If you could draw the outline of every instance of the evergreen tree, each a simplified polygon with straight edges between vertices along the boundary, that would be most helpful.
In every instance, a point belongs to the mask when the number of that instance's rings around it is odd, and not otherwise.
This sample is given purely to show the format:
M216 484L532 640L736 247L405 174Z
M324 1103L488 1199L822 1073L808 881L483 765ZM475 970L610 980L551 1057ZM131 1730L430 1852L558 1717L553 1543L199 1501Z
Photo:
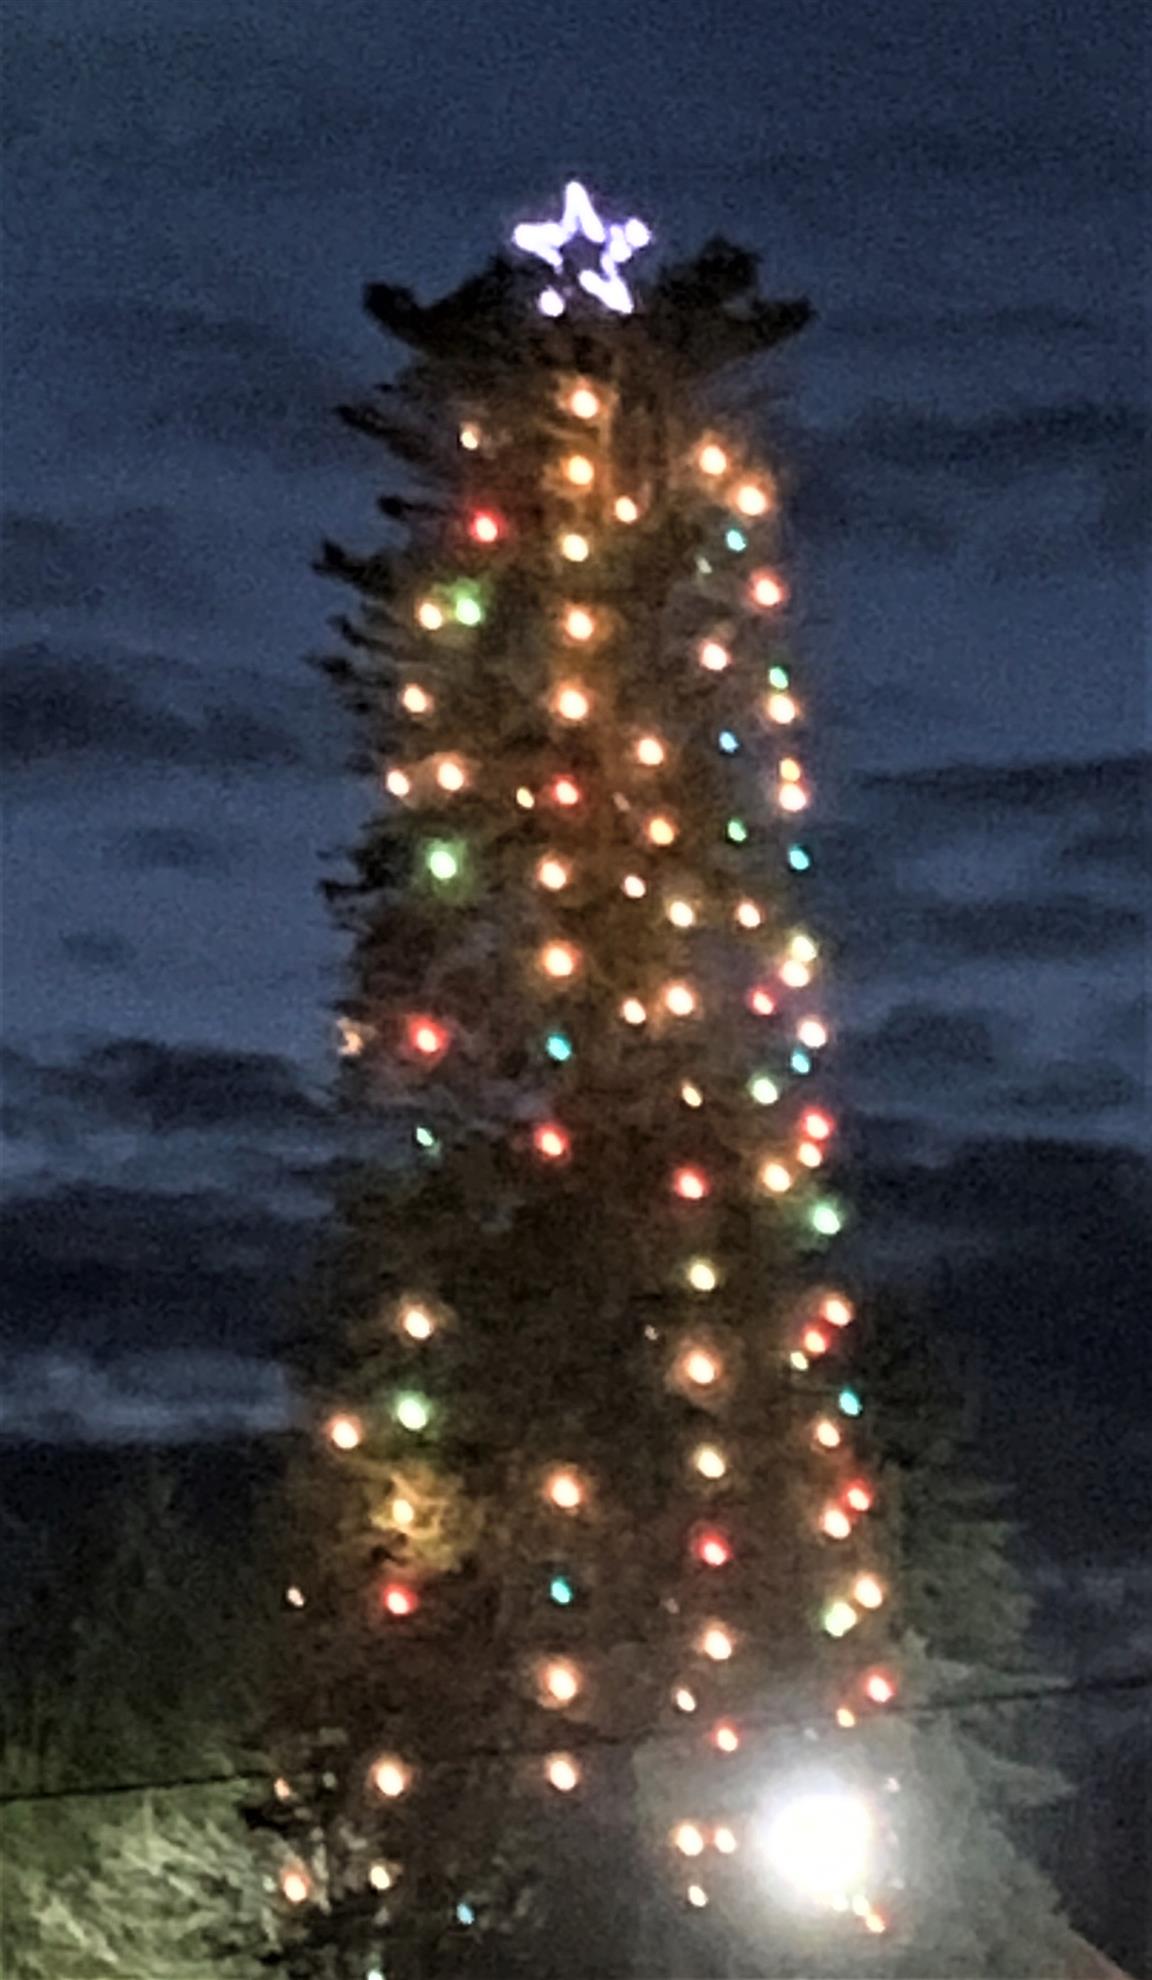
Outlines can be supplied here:
M367 308L410 355L395 381L345 416L397 462L385 545L363 556L328 545L322 567L359 594L330 668L356 718L380 797L335 904L352 940L352 983L339 1020L347 1106L369 1142L342 1192L334 1272L300 1360L317 1430L294 1471L288 1655L275 1711L276 1795L252 1820L277 1831L286 1902L279 1962L293 1978L513 1976L891 1973L902 1946L923 1972L940 1869L915 1853L916 1798L890 1785L933 1770L890 1706L905 1685L904 1618L872 1440L843 1357L853 1311L827 1254L845 1219L821 1074L823 954L804 917L805 702L795 680L779 463L753 457L739 407L762 390L761 359L805 324L808 305L762 300L753 257L722 242L628 287L643 228L603 224L573 186L562 225L517 230L524 263L500 260L436 305L375 285Z

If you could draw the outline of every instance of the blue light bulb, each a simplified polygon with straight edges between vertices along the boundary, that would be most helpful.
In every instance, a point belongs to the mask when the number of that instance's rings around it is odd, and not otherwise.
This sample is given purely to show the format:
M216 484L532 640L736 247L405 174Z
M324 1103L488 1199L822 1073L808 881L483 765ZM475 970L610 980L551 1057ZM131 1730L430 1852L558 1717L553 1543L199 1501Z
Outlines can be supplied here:
M475 1923L476 1915L474 1908L466 1901L462 1901L456 1905L456 1919L461 1925L470 1926Z
M809 870L812 864L811 857L806 849L798 845L788 847L787 859L789 867L795 872L805 872Z

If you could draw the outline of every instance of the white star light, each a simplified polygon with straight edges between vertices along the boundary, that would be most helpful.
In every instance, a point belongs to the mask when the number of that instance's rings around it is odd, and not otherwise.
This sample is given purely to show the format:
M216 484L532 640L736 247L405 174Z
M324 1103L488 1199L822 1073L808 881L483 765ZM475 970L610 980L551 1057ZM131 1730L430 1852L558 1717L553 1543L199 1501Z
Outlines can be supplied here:
M524 223L515 228L512 238L514 246L541 259L570 285L572 281L612 312L627 314L634 308L631 290L619 271L637 251L651 242L651 232L642 220L632 217L623 222L603 222L584 186L573 180L565 188L563 212L559 220ZM545 316L561 316L566 306L562 290L555 285L545 288L538 297L538 307ZM593 266L577 266L575 258L566 252L572 243L583 241L600 250Z

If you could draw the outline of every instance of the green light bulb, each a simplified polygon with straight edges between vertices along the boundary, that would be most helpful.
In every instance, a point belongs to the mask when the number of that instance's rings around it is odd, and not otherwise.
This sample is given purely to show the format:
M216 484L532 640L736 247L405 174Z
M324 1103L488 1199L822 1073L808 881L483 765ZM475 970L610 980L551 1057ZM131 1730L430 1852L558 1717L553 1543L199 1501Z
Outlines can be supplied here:
M768 669L768 682L772 688L780 691L787 689L790 684L790 674L788 669L779 665L774 665Z
M425 850L424 858L426 868L431 878L441 884L448 884L460 877L462 861L458 849L443 840L431 843Z
M431 1410L427 1399L415 1392L405 1392L397 1397L393 1404L392 1412L397 1422L407 1430L418 1433L426 1429L431 1419Z
M747 1090L754 1101L760 1105L772 1105L780 1098L779 1088L771 1078L764 1074L757 1074L749 1080Z
M744 821L736 817L729 819L726 829L726 835L729 841L736 844L744 844L748 838L748 828Z
M439 1139L433 1131L425 1126L421 1125L414 1129L414 1138L418 1146L425 1151L432 1152L436 1151L440 1145Z
M460 584L452 588L451 596L454 615L458 623L468 627L473 627L482 623L485 615L481 598L472 586Z
M810 1213L810 1221L814 1230L825 1236L835 1236L841 1231L843 1220L836 1206L827 1199L814 1205Z

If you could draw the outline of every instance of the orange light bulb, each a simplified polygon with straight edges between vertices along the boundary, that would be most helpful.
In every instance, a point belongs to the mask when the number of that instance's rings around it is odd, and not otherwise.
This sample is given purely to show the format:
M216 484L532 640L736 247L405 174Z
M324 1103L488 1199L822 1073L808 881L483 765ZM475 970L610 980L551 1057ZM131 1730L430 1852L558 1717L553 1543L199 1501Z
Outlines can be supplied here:
M647 884L641 876L631 874L625 876L621 884L622 890L627 897L634 900L643 898L647 892Z
M896 1696L896 1685L888 1675L881 1671L874 1671L867 1676L864 1685L865 1694L873 1704L882 1705L889 1703Z
M414 1017L408 1021L407 1036L410 1048L422 1057L431 1059L439 1056L448 1048L449 1036L445 1027L433 1019L426 1017Z
M747 1003L752 1012L758 1016L771 1016L776 1008L774 996L764 985L757 985L747 994Z
M581 687L571 684L562 687L556 692L552 704L555 714L567 722L576 723L584 721L590 713L591 703L589 696Z
M676 982L665 986L662 995L662 1002L671 1015L678 1017L684 1017L696 1014L699 1008L699 1000L696 993L688 983Z
M571 640L578 643L584 643L592 638L596 629L596 622L593 614L583 607L570 607L564 615L563 625L566 636Z
M546 975L555 980L566 980L574 976L580 965L580 951L570 943L557 941L547 944L540 953L540 965Z
M546 1663L541 1672L541 1684L546 1702L559 1706L571 1704L578 1696L582 1688L581 1677L577 1667L568 1659L558 1658Z
M651 843L660 847L667 847L674 843L678 835L678 827L672 818L664 814L657 814L648 820L646 828L647 836Z
M840 1295L830 1295L822 1302L820 1310L822 1317L831 1324L839 1328L845 1327L851 1323L854 1317L854 1309L851 1303Z
M311 1880L300 1867L293 1867L282 1870L279 1881L281 1893L287 1902L293 1905L299 1905L307 1902L312 1890Z
M763 609L772 609L781 605L787 596L786 587L778 575L768 571L762 571L754 574L750 581L750 593L753 603Z
M659 767L665 762L666 756L665 747L658 737L650 735L640 738L635 747L635 756L637 761L645 767Z
M698 1650L711 1661L722 1662L730 1660L734 1652L735 1646L732 1635L723 1624L713 1623L706 1626L698 1640Z
M569 776L558 776L551 784L550 793L554 802L564 808L572 808L581 801L581 789L574 779Z
M381 1795L389 1799L399 1798L407 1791L411 1783L411 1770L404 1762L393 1756L387 1756L378 1761L373 1768L371 1777L373 1784Z
M417 621L424 629L432 631L442 628L444 621L444 613L441 607L433 600L424 600L418 606L416 612Z
M499 517L494 512L481 510L474 512L469 521L469 533L473 540L484 545L489 545L499 540L503 533L503 526Z
M827 1043L828 1037L827 1029L823 1022L814 1018L806 1018L797 1026L797 1036L799 1043L809 1049L819 1049Z
M735 910L735 918L738 925L746 929L754 929L760 926L763 920L763 913L759 906L750 899L739 902Z
M705 1837L697 1825L690 1822L681 1822L672 1832L671 1840L674 1848L683 1855L693 1857L700 1855L705 1849Z
M796 1152L798 1161L804 1166L810 1169L815 1169L822 1165L824 1158L823 1151L818 1144L811 1142L801 1142L798 1146Z
M730 1754L738 1751L741 1743L739 1734L735 1726L729 1722L721 1721L714 1726L710 1735L711 1743L722 1753Z
M723 448L716 443L710 441L702 446L697 455L697 464L701 472L710 477L719 477L727 471L729 464L728 457Z
M411 780L407 773L399 769L393 769L388 772L385 779L385 787L389 794L400 799L406 798L411 793Z
M830 1117L816 1110L811 1110L803 1116L802 1124L805 1134L813 1140L821 1141L829 1138L833 1134L834 1124Z
M821 1516L820 1525L822 1532L828 1537L835 1540L843 1540L850 1536L852 1529L852 1523L845 1512L839 1507L832 1506L825 1509Z
M560 1468L550 1474L545 1487L546 1496L557 1509L567 1512L579 1510L585 1502L586 1496L585 1488L578 1473L570 1468Z
M743 516L754 519L762 516L768 511L770 504L769 495L759 483L749 481L738 485L733 498L735 507Z
M441 789L451 793L457 792L464 788L467 782L467 771L459 758L447 757L441 761L437 768L436 779Z
M811 980L811 969L807 964L793 957L788 957L781 965L779 971L780 980L788 987L794 989L806 987Z
M777 1161L769 1161L764 1164L759 1173L760 1184L770 1193L779 1194L787 1192L792 1186L793 1179L791 1173L785 1165Z
M556 855L546 855L538 861L535 870L535 876L538 884L550 891L559 891L569 884L571 876L570 863Z
M777 790L777 801L781 810L790 813L797 813L807 808L809 801L807 793L801 785L793 783L782 783Z
M329 1441L335 1449L345 1452L351 1451L359 1447L363 1439L363 1426L359 1419L351 1415L339 1414L329 1419L325 1427L325 1433Z
M401 1583L390 1583L382 1592L382 1605L388 1615L398 1619L405 1618L415 1613L419 1605L418 1597L413 1589Z
M581 1770L572 1756L565 1754L555 1754L548 1757L545 1764L545 1777L551 1787L562 1793L573 1792L579 1784L581 1777Z
M797 704L791 696L783 693L775 693L768 697L765 706L769 720L776 724L785 725L791 724L796 718L798 713Z
M806 1354L814 1359L826 1353L830 1344L827 1336L820 1328L812 1327L806 1330L802 1337L802 1345Z
M552 1161L564 1160L570 1152L570 1138L566 1131L554 1123L545 1123L535 1128L533 1136L533 1144L537 1152L542 1158Z
M640 511L638 505L631 497L624 496L617 498L614 504L614 514L617 520L624 524L633 524L639 519Z
M818 1420L813 1430L813 1439L818 1447L825 1450L838 1449L842 1442L842 1434L835 1423L826 1418Z
M725 1536L717 1530L708 1530L697 1535L693 1543L693 1552L701 1564L713 1569L720 1568L730 1563L732 1556L732 1548Z
M426 715L432 711L434 704L431 695L423 688L415 683L410 683L403 690L400 697L401 705L406 713L413 715Z
M870 1487L860 1481L849 1486L845 1494L846 1503L856 1512L863 1513L871 1509L874 1502L874 1495Z
M640 999L633 997L624 999L620 1007L620 1014L623 1021L633 1026L639 1026L645 1023L647 1019L647 1009Z
M402 1331L408 1338L418 1342L424 1342L431 1338L436 1330L437 1323L435 1317L426 1306L417 1302L409 1302L400 1307L399 1322Z
M601 410L601 401L596 392L589 385L577 385L569 394L566 401L567 410L576 417L587 420L594 419Z
M585 455L573 454L567 457L563 465L563 471L566 478L574 487L586 488L591 486L595 480L595 468L593 462Z
M682 1359L681 1368L684 1377L692 1384L699 1387L711 1387L720 1379L721 1367L716 1357L706 1350L698 1348L689 1350Z
M882 1607L885 1597L885 1592L883 1586L875 1575L865 1574L857 1578L852 1590L852 1598L865 1609L874 1610Z
M721 672L727 669L731 662L731 654L725 646L715 639L702 642L698 650L699 663L706 671Z

